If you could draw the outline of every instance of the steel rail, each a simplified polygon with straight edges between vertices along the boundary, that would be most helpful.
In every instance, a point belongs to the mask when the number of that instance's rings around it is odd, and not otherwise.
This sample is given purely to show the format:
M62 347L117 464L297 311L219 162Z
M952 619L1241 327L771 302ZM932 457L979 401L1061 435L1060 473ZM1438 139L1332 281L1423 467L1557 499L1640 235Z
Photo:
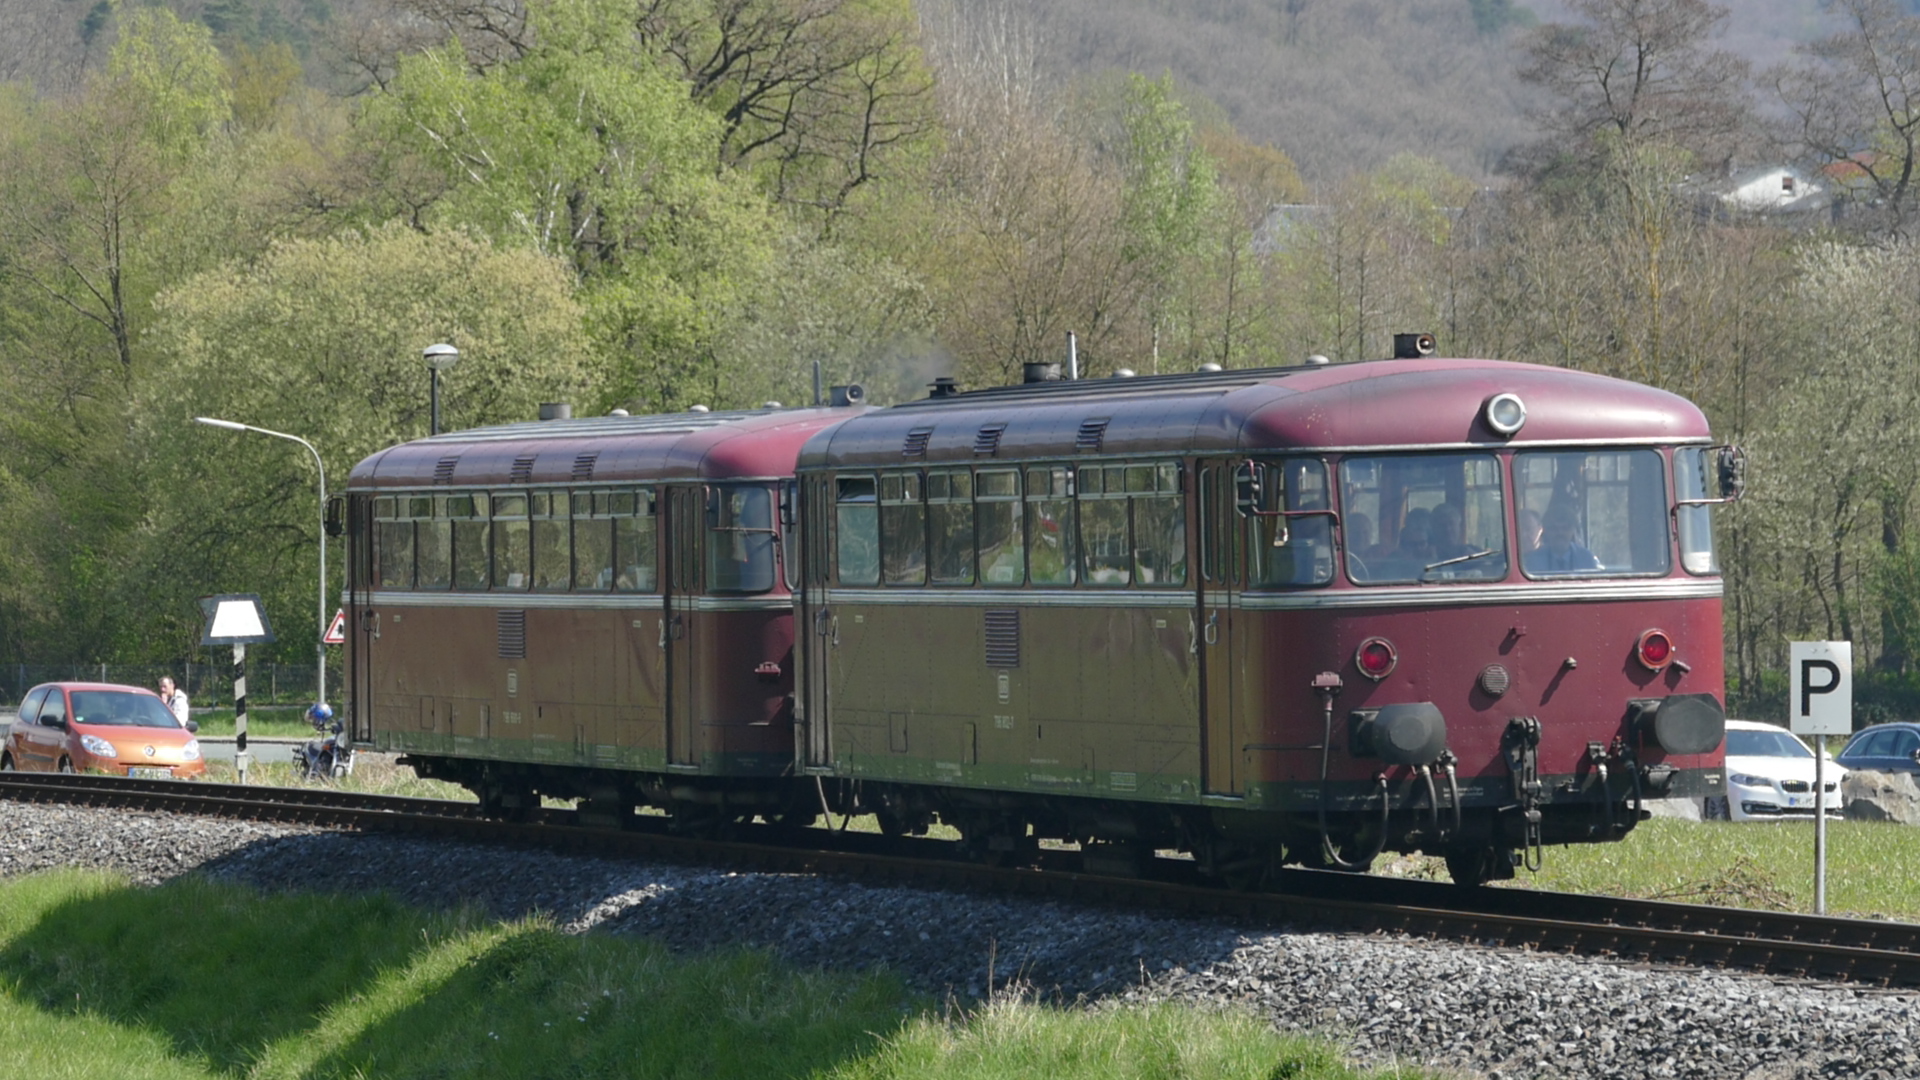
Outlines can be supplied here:
M1061 869L995 868L945 857L955 846L940 840L892 841L878 835L771 826L739 830L753 839L706 839L670 834L670 818L637 815L628 830L573 826L568 811L544 811L529 823L505 823L482 818L475 803L350 793L328 788L277 788L68 775L0 774L0 798L207 815L377 832L404 832L594 856L646 857L764 872L827 874L866 882L1026 895L1072 902L1350 932L1391 933L1510 948L1763 973L1896 988L1920 987L1920 925L1513 889L1479 888L1312 871L1279 874L1275 892L1236 892L1179 881L1120 878ZM1183 863L1156 860L1175 873Z

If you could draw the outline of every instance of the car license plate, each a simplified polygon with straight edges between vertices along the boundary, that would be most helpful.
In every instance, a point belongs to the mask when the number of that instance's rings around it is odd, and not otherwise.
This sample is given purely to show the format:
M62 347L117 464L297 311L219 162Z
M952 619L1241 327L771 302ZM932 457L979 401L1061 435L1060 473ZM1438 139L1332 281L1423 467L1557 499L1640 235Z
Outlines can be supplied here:
M1795 808L1812 805L1812 799L1808 796L1787 796L1787 803L1790 808Z
M128 767L127 777L135 779L171 779L173 774L171 768L157 767Z

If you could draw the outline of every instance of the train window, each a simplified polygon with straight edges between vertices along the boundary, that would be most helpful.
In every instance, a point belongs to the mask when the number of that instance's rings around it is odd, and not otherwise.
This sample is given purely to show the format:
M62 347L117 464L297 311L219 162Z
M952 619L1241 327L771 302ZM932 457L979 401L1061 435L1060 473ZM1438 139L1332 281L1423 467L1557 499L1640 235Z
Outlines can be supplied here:
M879 524L875 479L870 476L860 477L840 477L837 481L836 530L837 572L842 585L876 585L880 581Z
M1433 454L1351 458L1341 463L1343 520L1346 536L1346 563L1350 579L1361 585L1503 580L1508 566L1502 474L1498 458L1485 454Z
M564 591L570 586L572 574L569 520L569 496L564 492L536 492L530 498L532 525L532 588L542 591Z
M613 520L610 515L611 498L608 492L574 492L571 496L571 519L573 566L571 585L575 591L608 591L613 585Z
M1714 549L1711 506L1706 505L1678 506L1676 511L1682 567L1690 574L1703 575L1719 574L1720 570ZM1716 459L1711 449L1688 447L1674 451L1674 477L1677 500L1717 497L1715 482Z
M926 528L921 479L917 472L882 474L880 481L880 520L882 581L888 585L921 585L926 583Z
M978 572L981 583L987 585L1020 585L1025 579L1025 557L1022 508L1018 470L1012 469L979 470L976 474L976 506L978 537Z
M414 583L414 525L400 499L390 496L375 498L376 559L380 585L385 588L410 589Z
M490 551L489 498L483 493L449 496L448 515L451 520L453 552L453 585L457 590L485 590L490 581Z
M1078 493L1081 546L1087 583L1095 585L1126 585L1132 582L1133 559L1128 536L1128 520L1124 466L1089 467L1080 468Z
M773 493L768 487L753 485L712 486L707 492L707 581L709 591L720 593L760 593L773 589L775 570Z
M786 480L781 483L779 491L780 558L784 582L789 592L796 592L801 588L802 582L799 510L801 497L798 481Z
M608 513L612 516L614 537L614 566L618 568L613 587L619 592L652 592L657 590L658 545L657 540L657 506L654 489L643 488L636 491L616 492L608 495Z
M1266 513L1249 515L1247 549L1250 584L1256 587L1325 585L1333 576L1332 516L1313 512L1330 510L1328 478L1323 461L1302 458L1259 464L1258 505ZM1358 536L1353 520L1346 523L1348 544L1371 543L1371 524L1363 513L1358 524L1366 533Z
M973 498L973 476L968 470L950 472L930 472L926 478L929 526L929 574L931 583L945 585L971 585L974 579L975 513Z
M500 494L492 498L492 529L493 569L491 582L493 589L526 590L530 585L531 555L527 496L523 494Z
M452 523L449 517L449 498L446 494L414 499L417 587L421 589L448 589L452 579Z
M1664 463L1657 450L1522 452L1514 457L1514 474L1522 541L1522 569L1531 577L1591 574L1620 575L1666 573L1670 565L1669 512Z
M1073 585L1078 579L1078 556L1075 525L1074 472L1066 467L1039 467L1026 470L1026 501L1030 523L1028 530L1028 563L1031 583L1037 585Z

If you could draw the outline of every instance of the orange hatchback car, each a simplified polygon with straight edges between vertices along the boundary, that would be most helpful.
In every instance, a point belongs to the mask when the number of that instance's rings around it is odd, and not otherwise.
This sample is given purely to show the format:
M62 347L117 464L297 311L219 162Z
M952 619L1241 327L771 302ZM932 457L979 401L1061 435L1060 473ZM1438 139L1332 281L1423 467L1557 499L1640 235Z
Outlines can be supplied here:
M207 771L195 733L197 724L181 725L155 692L139 687L101 683L66 682L38 685L25 695L0 755L0 770L79 772L97 772L141 778L197 777Z

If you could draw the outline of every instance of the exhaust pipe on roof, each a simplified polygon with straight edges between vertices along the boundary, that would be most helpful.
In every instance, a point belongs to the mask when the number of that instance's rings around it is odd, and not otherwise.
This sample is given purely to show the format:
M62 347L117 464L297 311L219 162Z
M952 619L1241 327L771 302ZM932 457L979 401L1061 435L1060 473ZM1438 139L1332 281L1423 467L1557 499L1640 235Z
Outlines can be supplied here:
M571 403L541 403L538 407L538 419L544 421L572 419Z

